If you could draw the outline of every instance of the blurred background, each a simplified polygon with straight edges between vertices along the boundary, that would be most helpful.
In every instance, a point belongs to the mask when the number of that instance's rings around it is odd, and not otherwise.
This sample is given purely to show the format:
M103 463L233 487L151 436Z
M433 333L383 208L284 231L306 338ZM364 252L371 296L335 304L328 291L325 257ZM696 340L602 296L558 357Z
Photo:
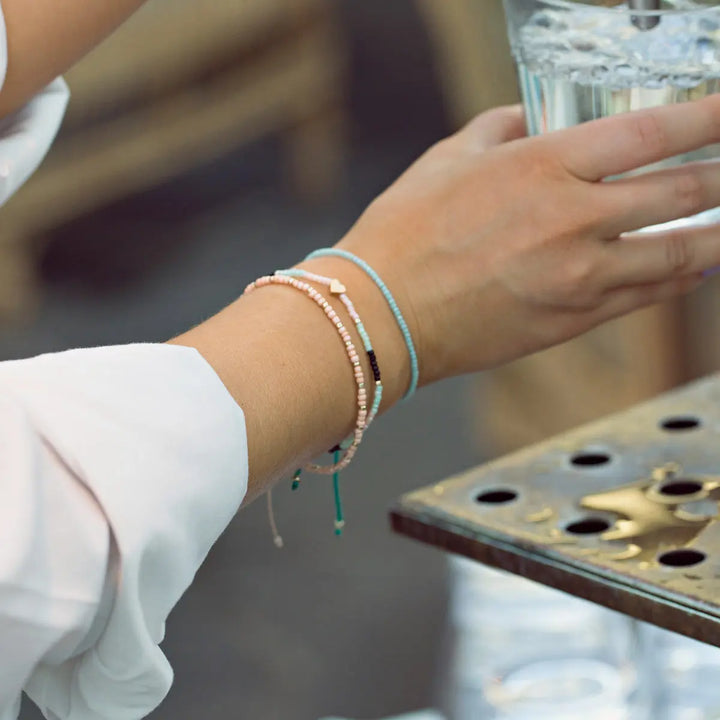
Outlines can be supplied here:
M499 0L221 0L211 3L151 0L139 15L67 75L74 96L62 134L39 174L3 209L0 227L0 359L10 359L80 346L164 340L218 311L258 275L296 262L309 250L336 242L370 201L425 149L480 110L518 97ZM382 418L344 478L348 526L342 539L332 535L332 490L322 478L305 483L299 495L280 487L274 500L286 549L273 548L263 501L243 510L215 547L195 582L170 618L164 649L176 670L176 682L166 702L151 717L157 720L215 719L314 720L325 715L373 718L443 703L448 653L446 561L440 553L389 533L386 509L403 491L447 477L494 455L632 403L712 368L716 349L704 341L719 322L711 311L715 285L686 301L641 313L568 344L480 378L461 378L422 391L414 402ZM37 718L28 704L22 717Z

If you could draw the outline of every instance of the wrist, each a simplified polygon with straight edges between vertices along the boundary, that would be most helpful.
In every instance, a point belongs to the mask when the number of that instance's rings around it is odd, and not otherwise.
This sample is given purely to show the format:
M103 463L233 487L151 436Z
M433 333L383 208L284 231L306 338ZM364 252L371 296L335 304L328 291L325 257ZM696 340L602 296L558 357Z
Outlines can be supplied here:
M356 395L348 360L335 328L312 301L293 288L268 286L242 297L210 319L170 342L196 348L213 368L245 414L249 465L248 501L262 493L271 483L325 452L348 435L354 427L357 412Z
M242 297L209 320L170 342L195 347L214 369L245 413L250 473L248 495L249 500L260 494L275 480L325 452L352 432L357 418L357 397L347 356L336 327L310 299L294 288L268 285ZM326 257L300 263L298 268L341 281L362 320L370 339L382 374L383 400L380 411L388 409L404 395L410 382L409 355L393 314L374 282L364 271L342 258ZM339 298L333 298L323 284L310 283L329 300L356 343L366 381L373 378L369 360L348 312Z

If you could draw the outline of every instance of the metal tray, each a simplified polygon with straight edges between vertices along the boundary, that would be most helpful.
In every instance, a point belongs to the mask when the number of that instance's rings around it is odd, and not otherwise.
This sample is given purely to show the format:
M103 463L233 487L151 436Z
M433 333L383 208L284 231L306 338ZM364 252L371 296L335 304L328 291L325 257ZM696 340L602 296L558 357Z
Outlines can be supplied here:
M720 524L718 520L720 493L720 376L714 376L651 401L402 497L391 511L392 529L427 543L527 577L673 631L720 646Z

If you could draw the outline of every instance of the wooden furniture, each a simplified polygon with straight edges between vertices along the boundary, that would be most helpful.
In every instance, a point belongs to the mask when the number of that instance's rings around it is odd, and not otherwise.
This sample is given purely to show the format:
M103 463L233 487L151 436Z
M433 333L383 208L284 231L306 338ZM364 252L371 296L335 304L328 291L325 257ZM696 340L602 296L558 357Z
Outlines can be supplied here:
M720 306L720 285L714 281L690 298L641 311L609 323L577 339L489 373L479 381L477 403L478 437L495 452L508 451L633 404L694 377L714 370L720 358L719 323L715 309ZM519 99L507 40L501 0L417 0L436 54L437 67L451 117L458 126L480 111Z
M148 188L267 134L278 133L285 143L289 178L303 196L315 197L335 187L343 158L344 48L332 0L222 0L200 4L185 0L151 0L136 16L66 75L73 94L66 122L55 146L42 168L3 210L0 228L0 314L11 315L27 309L37 295L34 279L35 250L45 231L119 198Z
M518 90L505 29L505 23L501 0L417 0L418 7L424 19L434 51L438 77L444 94L447 110L452 123L459 127L477 113L498 105L518 103Z

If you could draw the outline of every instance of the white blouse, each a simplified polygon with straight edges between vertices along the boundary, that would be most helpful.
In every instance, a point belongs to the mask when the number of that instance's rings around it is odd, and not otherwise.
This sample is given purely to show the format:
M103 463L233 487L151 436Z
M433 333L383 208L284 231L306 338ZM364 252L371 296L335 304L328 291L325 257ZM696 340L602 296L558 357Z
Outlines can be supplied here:
M244 415L207 362L193 349L168 345L143 344L63 352L0 364L0 720L16 720L23 689L50 720L140 720L161 702L170 687L173 673L159 646L167 615L188 586L210 548L236 512L247 489L248 468ZM45 154L59 126L67 99L66 85L59 79L15 115L0 121L0 205L21 185ZM0 9L0 86L7 65L5 33Z

